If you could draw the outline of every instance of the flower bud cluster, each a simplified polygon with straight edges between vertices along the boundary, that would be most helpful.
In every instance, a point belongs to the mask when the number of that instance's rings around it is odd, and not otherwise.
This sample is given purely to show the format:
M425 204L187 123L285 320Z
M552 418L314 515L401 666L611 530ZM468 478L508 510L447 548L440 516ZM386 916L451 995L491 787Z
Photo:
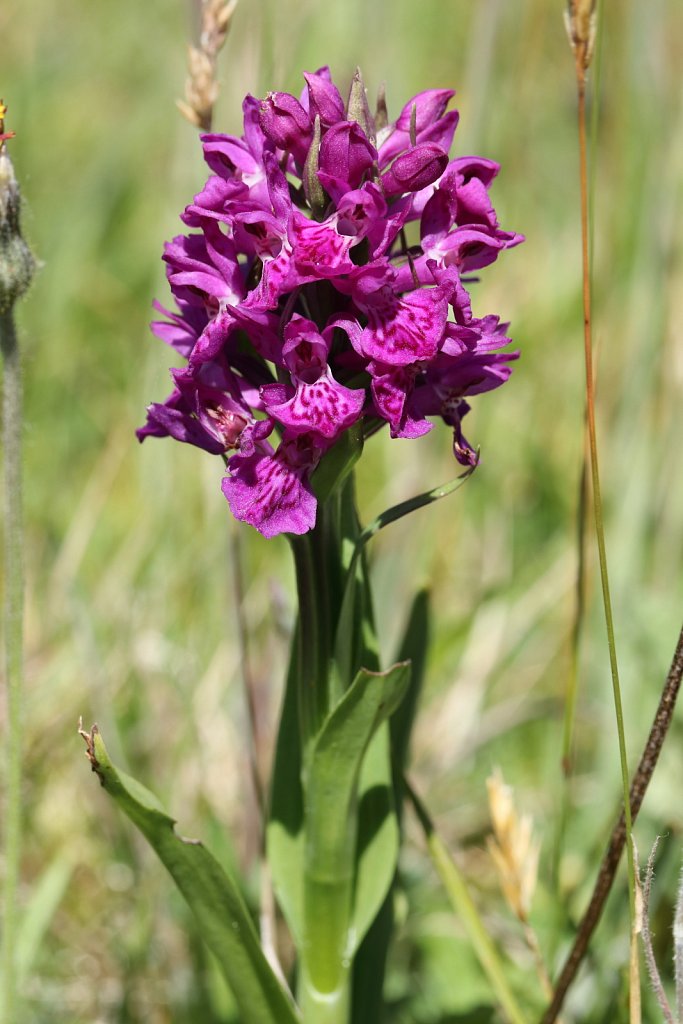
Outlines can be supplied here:
M455 457L466 466L477 458L460 430L468 396L496 388L508 378L513 354L499 351L510 342L497 316L474 317L466 287L472 275L523 238L500 228L488 192L499 165L479 157L448 158L459 114L446 110L454 92L443 89L421 92L407 103L395 122L388 123L383 103L373 118L360 75L356 74L346 104L326 68L308 74L301 97L275 91L260 101L248 95L244 101L244 134L239 138L218 134L202 135L205 159L212 173L181 218L190 231L165 245L164 258L177 309L151 326L188 364L172 371L174 390L165 402L152 404L138 436L170 436L224 457L229 470L222 487L233 514L268 537L284 532L305 533L315 524L316 502L310 477L325 454L351 426L368 436L386 423L393 438L416 438L431 430L437 417L453 428Z
M21 198L12 163L7 152L5 140L13 134L2 132L0 136L0 314L7 312L28 288L31 282L35 267L35 261L21 233L20 222ZM0 100L0 130L2 129L5 107Z

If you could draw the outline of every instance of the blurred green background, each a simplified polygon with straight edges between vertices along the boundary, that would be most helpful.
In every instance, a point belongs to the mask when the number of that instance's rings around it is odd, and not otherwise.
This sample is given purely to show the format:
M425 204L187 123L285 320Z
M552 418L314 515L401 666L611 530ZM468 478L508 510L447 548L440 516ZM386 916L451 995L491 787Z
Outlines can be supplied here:
M205 180L199 141L173 105L182 93L193 12L181 2L34 0L0 9L0 85L17 137L10 150L25 195L24 228L42 267L20 312L26 391L27 632L24 929L19 961L30 1021L69 1024L236 1022L230 1003L169 880L90 777L76 723L98 721L113 757L158 793L187 835L201 835L219 857L242 868L255 895L257 827L248 770L230 547L235 532L245 569L245 600L263 731L272 736L294 609L287 544L232 525L220 490L221 464L189 446L133 438L147 404L168 392L168 351L147 332L152 298L166 299L161 243L182 229L177 215ZM507 387L475 401L466 434L482 447L483 464L462 492L387 529L372 545L381 633L389 660L415 587L430 582L434 614L432 653L413 752L414 775L464 870L490 930L508 954L531 1020L542 1004L531 962L486 852L486 776L499 764L543 845L533 919L549 963L555 971L588 895L619 797L618 757L601 607L592 567L583 640L570 816L555 883L551 871L562 790L560 755L576 560L576 510L582 445L583 385L574 76L559 0L374 0L241 0L223 58L215 129L240 133L241 96L274 88L299 92L302 72L328 63L340 84L361 64L371 97L385 80L391 117L421 88L454 86L461 117L454 152L492 157L504 166L493 193L502 226L526 233L527 243L484 271L473 293L474 312L509 318L522 356ZM595 306L603 485L629 748L635 765L675 643L683 610L683 272L679 239L683 198L683 11L677 0L605 4L595 186ZM497 1020L489 991L438 886L416 829L409 821L397 934L387 987L391 1024L442 1024ZM659 954L670 960L669 917L682 846L683 727L675 724L636 831L643 852L665 832L653 901ZM374 439L359 470L364 517L455 475L448 430L437 430L417 443ZM623 1021L628 932L627 893L621 877L564 1021Z

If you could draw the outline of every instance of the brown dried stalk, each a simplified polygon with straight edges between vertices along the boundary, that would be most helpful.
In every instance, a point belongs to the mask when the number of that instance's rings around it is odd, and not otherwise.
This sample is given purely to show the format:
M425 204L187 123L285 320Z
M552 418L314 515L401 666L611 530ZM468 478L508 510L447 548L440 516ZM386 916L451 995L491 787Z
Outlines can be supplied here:
M216 76L217 58L226 40L233 16L238 0L201 0L201 24L199 46L190 45L188 51L188 64L189 72L185 87L185 100L176 100L177 105L184 117L202 131L210 131L212 123L213 109L218 97L219 87Z
M581 922L573 945L555 987L553 999L542 1019L541 1024L554 1024L567 992L583 959L611 888L626 840L625 817L623 811L613 830L600 869L590 902ZM635 822L654 771L668 730L672 720L678 694L683 676L683 630L682 626L672 661L648 738L630 789L630 800L631 820Z

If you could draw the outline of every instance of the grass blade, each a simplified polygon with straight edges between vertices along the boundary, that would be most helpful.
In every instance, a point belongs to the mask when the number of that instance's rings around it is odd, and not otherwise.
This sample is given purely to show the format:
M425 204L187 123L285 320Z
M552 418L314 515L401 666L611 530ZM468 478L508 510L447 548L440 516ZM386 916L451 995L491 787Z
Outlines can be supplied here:
M510 1024L525 1024L526 1020L508 983L496 949L482 921L461 874L450 854L440 838L424 805L408 781L404 778L404 785L424 832L429 854L445 889L452 907L464 925L475 953L490 983L502 1010Z

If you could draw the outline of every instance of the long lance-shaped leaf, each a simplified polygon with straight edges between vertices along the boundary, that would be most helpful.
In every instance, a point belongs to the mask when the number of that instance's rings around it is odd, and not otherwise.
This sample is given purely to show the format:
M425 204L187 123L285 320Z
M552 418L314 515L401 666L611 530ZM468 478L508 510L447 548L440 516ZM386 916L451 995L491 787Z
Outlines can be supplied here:
M236 884L200 842L183 838L175 833L173 820L161 808L155 797L139 783L113 766L99 731L95 725L89 734L82 733L87 745L88 757L104 788L150 843L195 915L204 940L215 956L233 993L240 1010L242 1024L298 1024L300 1018L267 962L249 913Z
M390 820L383 827L384 835L369 831L368 850L365 861L360 861L358 870L377 882L377 870L372 870L378 857L383 868L396 862L400 836L402 801L400 797L408 758L410 736L424 676L429 635L429 600L426 590L420 590L414 600L395 661L411 661L410 681L405 697L383 730L390 729L393 778L393 792L395 803ZM393 930L393 894L389 885L382 907L360 945L354 961L352 1019L355 1024L375 1024L382 1016L384 981L388 950ZM361 813L359 817L359 849L363 847L364 830L372 830L372 821ZM370 787L367 796L369 802L373 792ZM392 840L396 843L395 849L389 847ZM391 882L396 878L394 869ZM387 792L386 783L382 792ZM361 797L361 812L364 802Z
M373 535L388 525L402 518L406 515L453 493L460 488L473 473L479 463L475 463L463 473L448 483L417 495L386 510L363 529L358 540L358 546L362 547Z
M384 511L366 526L358 536L350 563L336 636L335 653L335 663L343 684L348 686L353 668L352 655L347 638L354 635L353 627L354 617L357 612L356 605L361 588L359 584L358 562L368 541L380 530L410 513L424 507L453 493L465 483L476 469L477 463L450 482L422 493Z
M299 714L297 699L297 675L300 670L298 652L298 637L294 634L292 652L285 690L273 770L269 820L266 833L268 861L278 902L292 934L296 947L300 949L303 939L303 880L304 858L302 760Z
M305 960L306 979L320 992L332 991L339 981L342 970L381 904L386 888L380 894L357 890L354 898L355 829L352 825L362 763L383 724L400 703L409 682L409 664L398 664L382 674L361 670L325 723L315 744L310 768L306 801ZM386 887L390 883L394 863L387 866ZM355 920L351 929L352 912Z

